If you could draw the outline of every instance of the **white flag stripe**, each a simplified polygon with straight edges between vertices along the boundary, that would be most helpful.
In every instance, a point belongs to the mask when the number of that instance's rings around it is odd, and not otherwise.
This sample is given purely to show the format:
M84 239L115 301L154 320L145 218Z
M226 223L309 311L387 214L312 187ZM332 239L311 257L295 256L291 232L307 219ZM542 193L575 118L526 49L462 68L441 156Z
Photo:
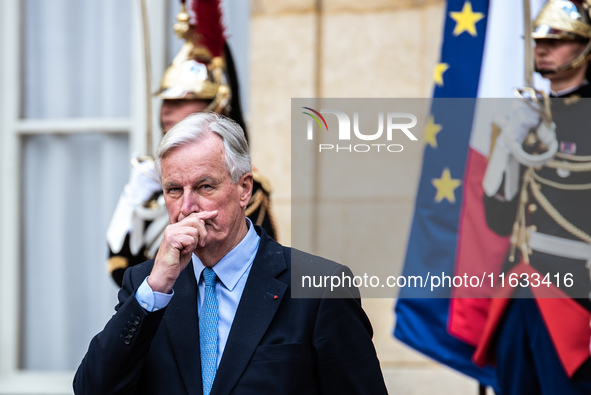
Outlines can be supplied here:
M524 87L524 46L523 41L524 35L522 2L514 0L498 0L490 2L483 58L478 91L478 98L514 98L513 88ZM502 103L496 100L492 109L485 101L476 107L473 125L470 146L481 153L487 155L490 147L490 137L491 123L510 111L510 103ZM537 89L548 90L548 82L535 73L533 82ZM531 16L535 17L545 1L539 0L532 0L531 9ZM508 108L502 108L503 104Z

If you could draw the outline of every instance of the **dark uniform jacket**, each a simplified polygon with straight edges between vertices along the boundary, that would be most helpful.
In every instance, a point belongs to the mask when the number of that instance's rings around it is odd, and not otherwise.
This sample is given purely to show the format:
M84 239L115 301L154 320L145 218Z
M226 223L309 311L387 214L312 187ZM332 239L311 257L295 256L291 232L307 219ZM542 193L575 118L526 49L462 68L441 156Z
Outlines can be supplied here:
M591 83L566 95L552 98L551 104L553 119L556 125L556 134L559 147L558 152L569 153L578 156L589 156L591 160L591 134L586 130L591 114ZM560 287L568 294L579 297L579 302L591 311L591 304L587 297L581 299L582 295L586 296L591 290L588 271L584 261L574 262L562 257L534 251L529 258L532 266L544 275L549 272L551 276L558 274L563 278L567 271L573 275L573 287ZM591 235L591 211L588 206L591 201L591 188L580 190L567 190L548 185L542 185L542 193L561 215L579 229ZM503 202L493 197L484 196L487 222L492 230L501 235L510 235L517 213L519 193L509 202ZM529 200L525 207L527 226L540 233L580 241L581 240L566 230L551 217L536 199L532 197L532 193L528 191ZM570 186L577 185L591 185L591 171L583 172L566 172L547 167L535 171L540 176L552 183L566 184ZM514 263L505 262L506 272L519 261L519 250ZM578 163L570 160L564 160L570 163ZM522 165L522 174L525 169Z

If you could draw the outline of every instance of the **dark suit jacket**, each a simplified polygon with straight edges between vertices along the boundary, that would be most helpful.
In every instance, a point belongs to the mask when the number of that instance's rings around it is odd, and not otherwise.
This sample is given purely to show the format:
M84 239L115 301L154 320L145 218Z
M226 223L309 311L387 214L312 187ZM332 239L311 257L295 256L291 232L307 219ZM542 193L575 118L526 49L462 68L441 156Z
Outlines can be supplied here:
M344 290L350 297L346 299L320 298L329 295L323 290L313 290L319 298L292 298L290 293L292 250L294 264L314 269L327 275L349 273L348 268L330 261L281 246L257 227L261 242L245 287L211 391L211 395L234 394L373 394L387 394L377 357L371 340L372 327L361 307L356 288ZM197 285L191 265L182 272L174 287L175 294L167 308L151 313L143 309L134 298L135 291L152 269L152 260L126 270L115 313L101 333L94 337L74 379L74 391L79 394L202 394L197 305Z

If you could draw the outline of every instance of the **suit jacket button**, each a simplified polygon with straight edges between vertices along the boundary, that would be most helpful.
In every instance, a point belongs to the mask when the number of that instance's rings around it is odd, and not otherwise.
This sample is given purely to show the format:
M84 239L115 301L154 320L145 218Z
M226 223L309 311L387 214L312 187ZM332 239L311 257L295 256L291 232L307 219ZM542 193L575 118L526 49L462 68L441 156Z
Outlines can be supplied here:
M125 344L128 345L131 343L131 339L126 337L124 341Z

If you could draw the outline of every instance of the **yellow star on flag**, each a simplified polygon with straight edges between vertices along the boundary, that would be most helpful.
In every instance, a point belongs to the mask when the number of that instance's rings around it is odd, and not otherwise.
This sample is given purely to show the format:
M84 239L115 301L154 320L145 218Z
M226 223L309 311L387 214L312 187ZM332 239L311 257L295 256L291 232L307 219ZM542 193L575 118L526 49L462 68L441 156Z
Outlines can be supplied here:
M451 178L450 170L446 166L442 173L441 178L432 180L432 184L436 187L437 191L435 198L435 202L440 203L443 199L447 199L451 203L455 203L455 197L454 190L461 185L461 181L459 179L455 179Z
M449 64L445 63L439 63L435 66L434 73L434 82L439 86L443 86L443 73L449 69Z
M431 115L428 120L428 122L425 128L425 135L424 139L425 143L431 145L432 148L437 148L437 143L436 136L442 129L442 125L434 123L434 117Z
M476 26L475 26L477 22L484 18L484 14L479 12L473 13L471 2L466 1L463 6L461 12L450 12L450 16L455 22L456 20L456 25L453 31L453 35L457 36L464 32L467 32L474 37L478 36L477 35Z

